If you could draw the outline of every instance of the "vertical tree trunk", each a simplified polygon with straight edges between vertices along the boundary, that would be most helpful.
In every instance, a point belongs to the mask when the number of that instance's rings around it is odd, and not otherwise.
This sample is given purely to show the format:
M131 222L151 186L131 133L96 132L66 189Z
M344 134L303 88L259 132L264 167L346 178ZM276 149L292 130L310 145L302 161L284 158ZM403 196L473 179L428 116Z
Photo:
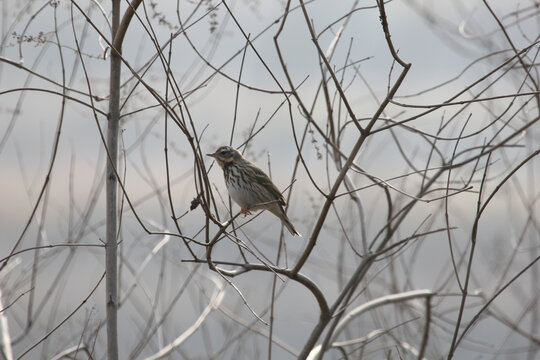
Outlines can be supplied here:
M120 69L121 71L120 49L111 49L110 58L110 87L109 110L107 133L107 144L109 156L109 161L107 162L106 177L106 301L107 323L107 350L108 360L118 360L117 314L117 234L118 230L117 221L117 180L115 172L118 154L119 109L120 87ZM120 11L120 0L112 0L112 30L111 39L115 39L119 27Z

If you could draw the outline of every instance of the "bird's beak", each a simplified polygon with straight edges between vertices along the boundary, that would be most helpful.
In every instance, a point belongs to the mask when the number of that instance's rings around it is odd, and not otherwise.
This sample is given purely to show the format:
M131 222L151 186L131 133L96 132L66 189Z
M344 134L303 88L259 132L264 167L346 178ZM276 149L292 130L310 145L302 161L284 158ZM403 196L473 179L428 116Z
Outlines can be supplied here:
M205 154L208 156L215 158L216 157L215 153L210 153L212 154Z

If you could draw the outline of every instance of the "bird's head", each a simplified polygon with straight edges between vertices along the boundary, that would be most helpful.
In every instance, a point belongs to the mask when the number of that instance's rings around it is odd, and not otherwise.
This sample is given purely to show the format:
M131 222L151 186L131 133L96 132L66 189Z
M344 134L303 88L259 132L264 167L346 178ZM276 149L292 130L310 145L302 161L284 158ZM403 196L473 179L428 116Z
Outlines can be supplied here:
M234 148L229 146L221 146L213 153L206 155L212 157L216 160L220 167L224 167L226 165L243 158L240 152Z

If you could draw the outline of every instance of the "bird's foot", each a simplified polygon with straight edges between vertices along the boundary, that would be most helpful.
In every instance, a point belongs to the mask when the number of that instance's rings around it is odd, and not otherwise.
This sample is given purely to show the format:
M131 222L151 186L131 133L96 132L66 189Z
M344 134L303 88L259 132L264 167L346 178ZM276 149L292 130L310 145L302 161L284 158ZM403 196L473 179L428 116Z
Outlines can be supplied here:
M240 211L244 216L245 218L247 215L251 215L251 212L249 211L249 207L244 207L246 208L242 208Z

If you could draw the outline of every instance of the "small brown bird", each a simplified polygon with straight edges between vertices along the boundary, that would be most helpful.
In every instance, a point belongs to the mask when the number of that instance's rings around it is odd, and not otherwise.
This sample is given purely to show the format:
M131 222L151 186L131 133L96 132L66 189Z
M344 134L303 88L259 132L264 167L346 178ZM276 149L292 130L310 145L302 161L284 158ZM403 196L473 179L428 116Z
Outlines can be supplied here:
M244 158L242 154L234 148L229 146L220 146L214 153L206 155L213 157L223 170L226 185L230 196L241 208L241 212L245 215L251 215L250 211L263 210L268 210L279 218L292 235L296 235L301 236L289 219L286 214L283 207L287 205L283 196L268 176L258 167Z

